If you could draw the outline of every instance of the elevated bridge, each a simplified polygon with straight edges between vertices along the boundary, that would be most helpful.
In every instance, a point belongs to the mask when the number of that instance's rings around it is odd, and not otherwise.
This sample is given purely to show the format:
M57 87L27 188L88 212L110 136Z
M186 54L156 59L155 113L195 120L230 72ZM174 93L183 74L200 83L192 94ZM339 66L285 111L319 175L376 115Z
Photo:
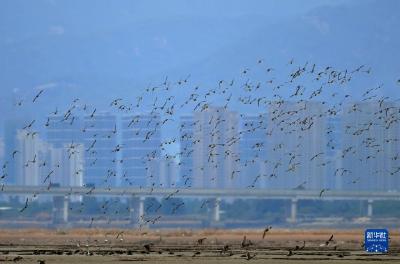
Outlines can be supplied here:
M144 200L148 197L155 197L167 199L174 197L209 199L214 202L213 217L213 221L219 222L220 218L220 201L225 198L244 199L283 199L291 201L291 213L289 221L295 224L297 213L297 202L300 200L322 200L326 201L341 200L364 200L368 202L367 216L372 218L373 212L373 202L377 200L400 200L400 192L395 191L387 192L356 191L312 190L279 190L257 189L209 189L187 188L129 188L117 187L113 188L91 187L60 187L34 186L29 186L7 185L2 188L1 194L12 195L22 195L53 196L54 205L53 212L53 219L57 222L68 222L68 204L71 196L117 196L129 198L131 202L131 221L138 224L144 213Z

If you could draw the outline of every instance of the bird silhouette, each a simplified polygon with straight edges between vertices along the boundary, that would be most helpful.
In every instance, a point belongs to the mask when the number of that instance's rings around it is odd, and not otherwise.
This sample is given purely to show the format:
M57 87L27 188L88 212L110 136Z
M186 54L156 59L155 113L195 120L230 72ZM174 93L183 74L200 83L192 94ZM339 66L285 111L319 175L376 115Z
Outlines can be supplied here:
M327 241L325 241L325 245L328 246L330 242L334 241L333 240L333 236L334 238L333 233Z
M27 209L28 207L28 203L29 199L27 198L26 198L24 207L19 210L20 214L21 213Z
M272 226L269 226L265 228L263 232L262 239L264 239L267 233L267 232L271 230Z
M197 244L200 245L204 244L202 243L208 238L205 237L203 238L201 238L197 240Z
M44 91L42 88L34 97L32 101L34 103L40 96Z

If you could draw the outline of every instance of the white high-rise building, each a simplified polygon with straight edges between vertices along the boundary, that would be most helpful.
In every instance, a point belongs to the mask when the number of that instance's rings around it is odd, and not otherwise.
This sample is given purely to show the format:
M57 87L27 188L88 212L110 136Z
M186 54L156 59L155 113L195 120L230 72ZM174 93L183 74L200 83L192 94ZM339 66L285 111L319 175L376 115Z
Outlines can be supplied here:
M46 134L47 142L53 145L54 147L58 148L62 147L66 144L78 143L82 143L82 137L84 133L84 129L82 126L82 120L77 116L70 117L69 119L66 119L64 115L49 115L46 124Z
M112 187L118 186L120 179L119 168L121 161L121 154L122 147L119 143L118 136L119 129L116 115L109 113L96 113L92 116L85 116L83 122L83 140L85 148L85 165L84 184L94 184L95 186Z
M169 188L174 188L178 186L179 174L179 167L175 160L173 159L165 158L161 158L159 165L160 169L159 170L159 181L160 187Z
M54 176L52 182L60 184L60 186L83 186L84 164L84 148L82 144L70 145L66 144L61 148L56 148L52 147L49 149L50 153L51 166L54 170Z
M45 184L43 176L44 177L50 172L49 163L49 144L40 139L38 135L27 134L27 132L20 129L17 133L17 150L20 152L15 155L16 162L17 168L16 166L17 177L16 181L17 185L21 185L36 186Z
M239 119L237 113L229 111L222 107L208 107L206 110L194 113L193 148L193 175L192 188L232 188L237 187L240 163L239 152Z
M319 190L323 188L325 184L325 175L327 163L326 158L326 153L327 138L325 135L327 126L325 108L322 103L310 101L302 101L298 102L271 102L269 106L268 131L268 149L267 153L268 159L267 165L270 188L279 189L292 189L297 187L314 190Z
M327 130L325 134L327 139L326 152L326 164L325 183L324 188L332 190L338 190L342 189L342 182L339 176L342 172L340 171L343 166L341 157L342 151L342 143L343 139L342 130L342 112L327 117Z
M137 114L130 116L123 116L121 119L121 125L120 129L121 133L121 138L120 138L122 146L121 157L123 161L122 166L122 170L121 185L127 186L148 187L158 185L159 170L161 151L161 119L159 114L155 113L150 113L146 114Z
M53 147L53 145L41 140L38 135L33 136L27 135L26 131L19 130L17 137L18 152L15 156L17 167L17 184L32 186L58 184L61 186L83 186L82 180L84 167L84 149L82 144L66 144L58 148Z
M195 140L194 138L195 122L193 116L181 116L180 121L180 169L179 167L180 173L178 183L179 187L183 187L183 188L192 186L193 176L193 167L194 163L193 160Z
M270 179L267 174L267 128L268 120L265 114L244 116L242 119L240 147L240 156L241 162L239 187L244 188L250 187L259 188L268 188L272 187L269 182Z
M398 122L400 115L400 109L398 105L392 102L360 102L358 103L349 103L345 108L343 114L343 125L342 129L343 141L343 145L341 155L343 167L338 172L340 178L342 189L347 190L380 191L400 191L400 126Z

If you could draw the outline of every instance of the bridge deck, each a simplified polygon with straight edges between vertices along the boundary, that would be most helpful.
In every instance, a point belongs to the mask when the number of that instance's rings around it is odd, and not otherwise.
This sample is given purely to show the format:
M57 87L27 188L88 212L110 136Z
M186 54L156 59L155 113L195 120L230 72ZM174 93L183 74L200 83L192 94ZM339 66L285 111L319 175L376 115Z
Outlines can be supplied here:
M46 186L26 186L8 185L3 187L0 193L7 194L35 194L56 196L69 195L98 196L123 196L127 197L131 196L144 197L160 197L164 196L177 197L221 198L225 197L230 198L246 198L269 199L308 199L331 200L400 200L400 192L381 192L359 191L324 191L321 196L319 190L277 190L255 189L218 189L174 188L124 188L118 187L109 189L101 188L73 187L53 187L48 189Z

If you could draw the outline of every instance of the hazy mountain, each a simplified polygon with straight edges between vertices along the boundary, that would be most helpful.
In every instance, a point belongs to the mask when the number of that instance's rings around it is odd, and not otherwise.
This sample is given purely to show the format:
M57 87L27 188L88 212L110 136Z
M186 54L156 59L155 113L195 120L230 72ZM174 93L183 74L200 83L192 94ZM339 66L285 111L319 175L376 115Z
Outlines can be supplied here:
M151 83L160 82L167 74L176 79L191 73L194 80L206 84L222 78L234 77L244 67L254 64L257 58L263 58L272 65L280 66L293 57L300 63L308 61L341 67L350 67L363 64L373 66L376 83L387 82L387 92L395 92L391 85L398 76L399 65L397 51L400 43L397 31L400 20L397 13L400 3L394 0L382 1L308 1L306 5L297 1L274 2L256 1L246 4L241 1L178 1L144 1L140 3L125 0L112 2L106 1L2 1L0 10L0 89L3 93L2 108L6 113L11 110L10 102L12 90L17 91L17 96L26 97L34 93L34 88L48 87L47 95L53 100L34 109L39 112L48 110L56 105L64 105L67 98L81 97L96 104L105 104L111 97L136 95L138 89Z

